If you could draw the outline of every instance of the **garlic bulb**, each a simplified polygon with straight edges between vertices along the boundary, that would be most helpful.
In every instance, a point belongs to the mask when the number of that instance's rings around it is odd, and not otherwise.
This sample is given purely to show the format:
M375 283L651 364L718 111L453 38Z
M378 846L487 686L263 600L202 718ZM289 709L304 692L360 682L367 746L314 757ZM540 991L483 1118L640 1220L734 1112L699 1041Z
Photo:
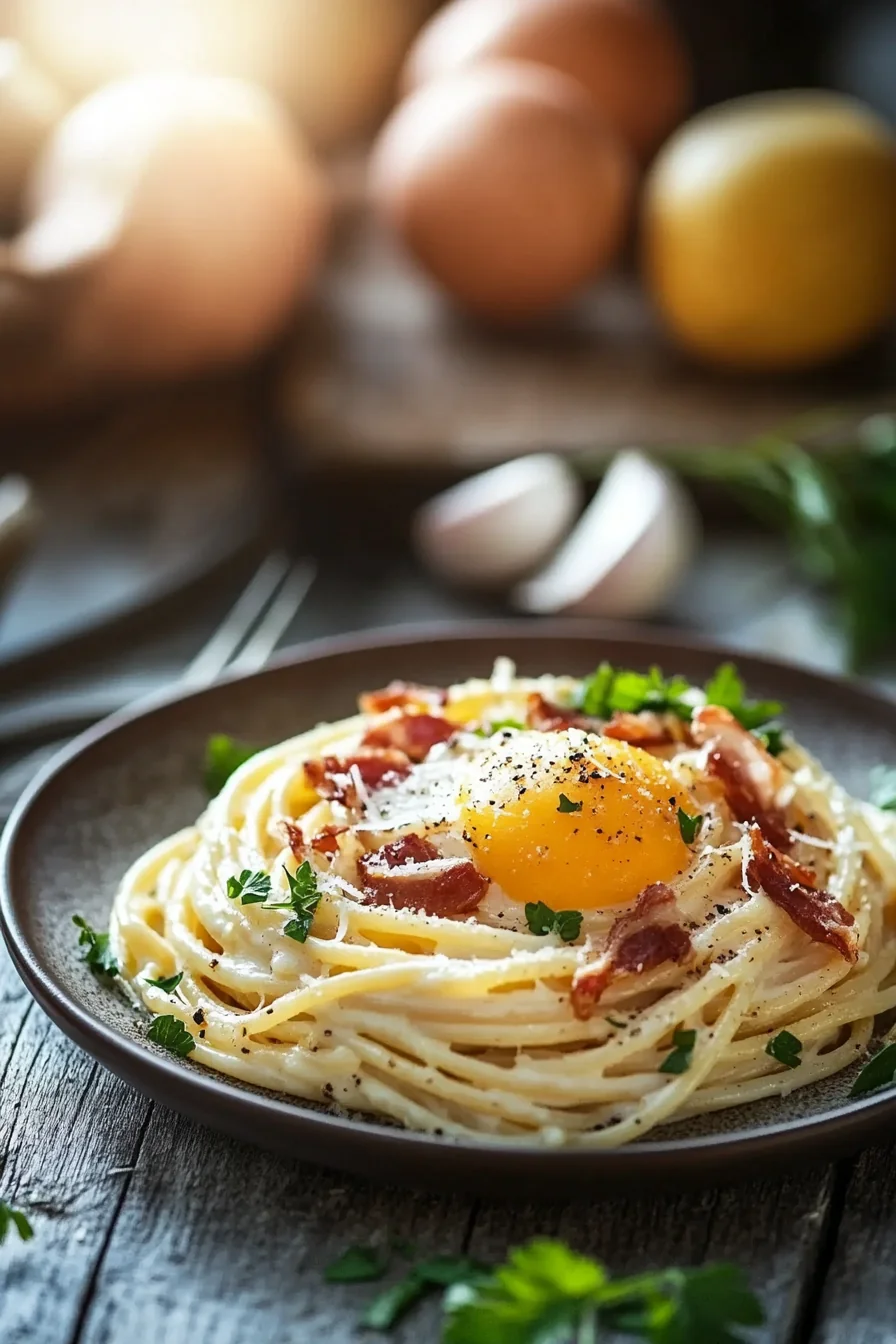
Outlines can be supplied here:
M535 454L506 463L469 478L429 501L417 514L413 533L417 551L430 570L451 582L488 588L511 583L530 571L559 543L581 507L582 491L578 476L564 459L550 454Z
M672 473L638 451L630 450L615 456L594 498L563 545L540 573L516 589L512 601L523 610L541 613L560 611L602 617L644 617L654 612L679 581L695 553L699 537L699 525L694 504Z
M260 90L235 80L205 76L140 76L107 86L71 110L52 133L28 181L28 222L10 249L11 272L41 291L54 315L56 338L67 359L86 370L128 376L181 374L242 358L260 346L279 327L310 282L322 251L326 218L326 194L317 168L274 102Z

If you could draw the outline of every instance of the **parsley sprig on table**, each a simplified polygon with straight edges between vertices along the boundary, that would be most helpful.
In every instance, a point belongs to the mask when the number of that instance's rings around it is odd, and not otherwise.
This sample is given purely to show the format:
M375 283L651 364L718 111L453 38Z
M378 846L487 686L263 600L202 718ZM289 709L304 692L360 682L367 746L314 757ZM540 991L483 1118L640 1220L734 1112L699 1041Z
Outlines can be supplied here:
M14 1229L22 1243L32 1239L34 1234L30 1221L24 1213L14 1208L5 1201L0 1199L0 1245Z
M371 1329L389 1330L428 1293L444 1288L441 1344L569 1344L598 1338L598 1333L618 1331L654 1344L741 1344L741 1327L762 1324L763 1312L739 1268L726 1264L713 1264L691 1270L673 1269L613 1280L599 1261L580 1255L559 1241L538 1238L510 1252L506 1262L492 1269L468 1258L443 1256L421 1260L400 1280L373 1299L361 1315L361 1323ZM360 1282L386 1274L389 1259L382 1250L354 1246L324 1274L329 1281Z
M108 933L97 933L83 916L77 914L72 917L72 922L79 930L78 945L84 948L83 960L99 978L111 979L118 975L119 969L110 947L110 937Z

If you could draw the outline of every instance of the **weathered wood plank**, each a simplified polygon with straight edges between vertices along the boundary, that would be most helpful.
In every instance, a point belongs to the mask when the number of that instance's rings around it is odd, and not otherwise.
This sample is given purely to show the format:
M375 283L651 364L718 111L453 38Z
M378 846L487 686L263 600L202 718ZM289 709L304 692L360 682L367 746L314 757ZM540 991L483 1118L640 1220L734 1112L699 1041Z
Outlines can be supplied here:
M470 1244L470 1254L488 1261L502 1258L510 1247L536 1235L561 1237L575 1248L600 1258L614 1274L634 1273L671 1264L692 1265L724 1259L742 1265L763 1302L769 1319L757 1338L778 1344L794 1339L803 1313L803 1293L810 1281L822 1239L833 1186L833 1168L822 1168L793 1178L678 1196L627 1198L595 1196L551 1209L528 1206L512 1209L504 1205L488 1205L479 1210Z
M378 1285L323 1285L321 1271L349 1244L408 1237L424 1254L461 1251L469 1222L469 1201L382 1189L275 1156L217 1135L159 1108L153 1116L76 1344L109 1344L153 1338L184 1339L220 1344L324 1338L331 1344L364 1339L357 1322L358 1312L378 1289ZM435 1338L436 1303L432 1304L393 1336L408 1343Z
M816 1326L811 1336L811 1344L891 1344L896 1337L896 1155L896 1147L870 1149L856 1161L843 1195L843 1207L826 1275Z

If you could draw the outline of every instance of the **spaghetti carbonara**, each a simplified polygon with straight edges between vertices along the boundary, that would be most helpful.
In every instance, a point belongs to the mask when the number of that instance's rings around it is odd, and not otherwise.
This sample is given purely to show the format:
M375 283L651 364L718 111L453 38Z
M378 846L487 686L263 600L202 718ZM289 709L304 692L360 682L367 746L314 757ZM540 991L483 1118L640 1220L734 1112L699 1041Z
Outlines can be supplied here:
M812 757L746 701L734 669L723 668L706 690L604 667L584 684L567 676L521 679L501 660L490 677L440 690L400 683L361 697L361 713L257 753L232 775L196 825L158 844L127 872L114 903L110 935L124 982L152 1014L173 1019L195 1061L243 1081L438 1134L602 1148L626 1143L671 1120L789 1092L843 1069L866 1053L876 1015L896 1005L896 946L888 903L896 885L896 829L891 815L849 797Z

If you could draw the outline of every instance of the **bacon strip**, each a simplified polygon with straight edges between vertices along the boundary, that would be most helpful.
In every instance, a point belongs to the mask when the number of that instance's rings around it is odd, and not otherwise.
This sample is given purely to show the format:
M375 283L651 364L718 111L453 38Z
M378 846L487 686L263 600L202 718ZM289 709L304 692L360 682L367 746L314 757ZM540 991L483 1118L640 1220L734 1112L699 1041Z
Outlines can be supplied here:
M307 843L300 825L286 818L282 818L279 823L279 829L284 840L289 846L294 857L300 862L307 858L309 850L319 853L330 854L338 853L338 836L348 831L348 826L331 823L324 826Z
M547 732L558 731L573 727L586 732L598 733L602 732L602 721L582 714L573 708L557 705L536 692L529 695L527 706L527 722L528 726L539 731Z
M787 851L791 848L792 840L783 811L774 801L784 778L778 762L769 754L758 740L739 723L729 711L718 706L703 706L693 713L691 729L695 741L700 745L709 743L708 773L720 781L730 811L738 821L758 825L769 841L779 850Z
M448 693L446 689L395 680L381 690L361 693L358 701L360 710L365 713L381 713L394 708L404 708L408 706L421 706L433 708L439 708L447 703Z
M651 711L632 712L616 711L602 730L604 736L646 749L653 747L667 746L679 741L687 741L689 736L686 725L668 715L664 716Z
M633 909L616 919L610 930L606 946L597 962L576 972L572 982L571 1000L574 1013L581 1021L588 1018L612 979L621 973L637 974L654 969L665 962L682 963L692 950L690 936L678 921L678 912L673 891L664 883L655 883L642 890Z
M373 727L366 734L362 741L362 746L384 749L394 749L403 752L411 761L422 762L434 745L449 740L456 730L455 726L443 718L421 713L417 714L405 714Z
M342 803L349 807L357 807L360 801L352 771L355 766L364 787L370 791L399 782L409 773L412 764L403 752L394 750L370 751L341 758L332 756L308 760L304 767L306 780L322 797Z
M828 892L816 887L814 873L771 845L757 823L750 827L750 854L745 867L745 877L752 888L759 887L805 933L814 941L830 945L846 960L854 963L858 956L858 944L854 917Z
M389 905L399 909L422 909L428 914L442 916L466 914L478 906L489 885L488 879L478 871L468 858L444 858L429 840L416 834L408 834L374 852L363 855L357 862L367 904Z

